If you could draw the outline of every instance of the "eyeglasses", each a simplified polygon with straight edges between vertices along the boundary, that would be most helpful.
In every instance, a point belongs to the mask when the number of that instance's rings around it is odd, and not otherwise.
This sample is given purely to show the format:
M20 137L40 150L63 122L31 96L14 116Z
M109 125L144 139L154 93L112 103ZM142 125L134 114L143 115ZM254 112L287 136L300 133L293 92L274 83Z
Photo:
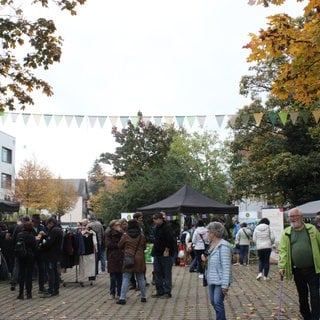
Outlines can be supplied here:
M293 215L289 216L290 219L295 218L299 218L303 216L300 215Z

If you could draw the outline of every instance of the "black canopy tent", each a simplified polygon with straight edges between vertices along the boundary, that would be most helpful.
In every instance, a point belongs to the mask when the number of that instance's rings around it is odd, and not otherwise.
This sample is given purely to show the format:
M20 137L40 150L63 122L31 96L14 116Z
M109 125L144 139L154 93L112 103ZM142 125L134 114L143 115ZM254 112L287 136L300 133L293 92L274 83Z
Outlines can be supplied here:
M5 213L11 213L18 212L20 208L20 204L19 202L4 200L0 200L0 212Z
M187 184L185 184L182 188L170 196L160 201L150 205L138 208L137 211L142 212L146 214L152 214L163 210L166 214L171 215L179 213L189 214L202 213L209 213L232 214L238 214L240 209L236 206L223 204L216 201L200 193Z

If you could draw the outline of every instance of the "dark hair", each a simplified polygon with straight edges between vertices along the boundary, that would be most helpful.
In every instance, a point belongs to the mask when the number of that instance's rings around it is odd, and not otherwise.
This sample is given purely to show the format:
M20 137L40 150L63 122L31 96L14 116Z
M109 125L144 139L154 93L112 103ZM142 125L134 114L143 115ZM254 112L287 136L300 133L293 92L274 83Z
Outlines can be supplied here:
M243 227L247 227L247 223L246 222L242 222L240 226Z
M33 230L33 226L32 222L28 221L26 222L24 222L23 225L23 230L29 232L31 232Z
M140 229L140 227L138 221L134 219L132 219L128 221L128 230L131 229Z
M199 220L197 223L197 227L205 226L204 225L204 224L203 220Z
M54 223L52 224L57 225L57 221L54 217L50 217L46 220L46 224L50 223Z
M134 212L133 218L135 219L139 219L137 218L143 217L143 214L141 212L137 212L135 214Z
M164 217L163 215L160 211L160 213L156 213L153 215L153 219L162 219L163 221Z
M262 218L259 222L258 224L265 224L270 225L270 222L268 218Z

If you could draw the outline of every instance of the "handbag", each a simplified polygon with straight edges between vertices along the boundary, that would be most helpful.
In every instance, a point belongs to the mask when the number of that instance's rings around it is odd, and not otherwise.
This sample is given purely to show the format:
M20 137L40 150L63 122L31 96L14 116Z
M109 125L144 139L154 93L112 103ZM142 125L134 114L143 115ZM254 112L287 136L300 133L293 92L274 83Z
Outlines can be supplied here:
M124 255L124 261L123 259L124 265L124 266L126 269L130 269L134 267L135 263L135 255L137 251L138 247L140 243L141 238L141 234L139 237L139 240L135 250L134 255L130 255L128 254Z
M209 255L210 244L207 244L204 240L202 234L200 234L200 236L204 244L204 254Z

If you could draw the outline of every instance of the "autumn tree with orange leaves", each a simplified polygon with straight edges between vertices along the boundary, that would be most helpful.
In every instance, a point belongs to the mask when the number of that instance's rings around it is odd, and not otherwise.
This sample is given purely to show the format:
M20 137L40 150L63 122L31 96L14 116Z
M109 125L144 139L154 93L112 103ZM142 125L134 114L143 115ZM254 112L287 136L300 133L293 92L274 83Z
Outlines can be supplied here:
M310 0L305 7L301 17L296 18L292 17L287 14L278 14L268 17L269 22L267 29L261 29L258 34L250 34L251 40L245 47L252 50L247 60L249 62L261 62L262 60L284 58L282 63L277 70L270 93L283 100L291 98L301 103L304 107L312 110L318 105L320 94L320 36L319 32L320 14L320 0ZM250 0L249 5L283 5L287 0ZM297 0L298 3L303 1Z
M35 160L25 160L22 165L17 175L16 180L15 198L20 201L21 205L25 207L28 213L29 209L46 209L50 207L52 203L53 186L52 181L53 175L47 167L42 166Z

